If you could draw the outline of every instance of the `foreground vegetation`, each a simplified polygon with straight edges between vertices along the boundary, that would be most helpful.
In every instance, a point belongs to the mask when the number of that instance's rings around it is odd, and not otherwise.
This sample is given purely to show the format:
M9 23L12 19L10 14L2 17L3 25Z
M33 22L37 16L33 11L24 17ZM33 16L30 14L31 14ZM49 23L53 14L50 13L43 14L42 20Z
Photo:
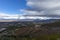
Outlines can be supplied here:
M60 33L59 35L57 34L52 34L50 35L46 35L35 37L28 37L30 36L24 37L20 37L16 36L18 37L8 36L2 36L0 39L1 40L58 40L59 39L60 40L59 37L60 39Z

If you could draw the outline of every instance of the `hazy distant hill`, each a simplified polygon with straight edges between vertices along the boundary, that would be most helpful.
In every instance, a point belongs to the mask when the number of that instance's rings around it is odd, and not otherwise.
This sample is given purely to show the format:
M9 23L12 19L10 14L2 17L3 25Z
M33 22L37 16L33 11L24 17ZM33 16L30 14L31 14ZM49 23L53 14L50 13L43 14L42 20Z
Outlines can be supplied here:
M54 21L56 22L45 24L43 24L43 26L54 27L60 27L60 19L58 20Z
M53 22L57 20L60 20L58 19L0 19L0 22L8 22L17 21L26 22L30 21L35 22L42 22L46 23Z
M60 19L49 19L43 20L45 19L40 20L42 19L23 19L19 21L22 22L31 22L42 23L50 23L60 20Z

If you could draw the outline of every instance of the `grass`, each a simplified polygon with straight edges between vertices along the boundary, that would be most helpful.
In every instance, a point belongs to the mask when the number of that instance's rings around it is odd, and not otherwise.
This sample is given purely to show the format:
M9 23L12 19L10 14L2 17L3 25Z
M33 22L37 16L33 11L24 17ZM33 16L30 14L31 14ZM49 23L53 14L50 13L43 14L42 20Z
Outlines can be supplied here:
M44 35L36 37L31 37L33 38L27 37L21 37L23 38L19 37L15 38L16 37L4 37L4 36L1 38L0 39L3 40L57 40L57 38L60 38L60 34L53 34L49 35Z

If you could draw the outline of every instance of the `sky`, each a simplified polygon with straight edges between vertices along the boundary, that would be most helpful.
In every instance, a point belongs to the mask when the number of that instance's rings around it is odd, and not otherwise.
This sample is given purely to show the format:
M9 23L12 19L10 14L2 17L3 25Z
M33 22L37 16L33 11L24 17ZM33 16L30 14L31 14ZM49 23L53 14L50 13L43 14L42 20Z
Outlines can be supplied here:
M25 0L0 0L0 12L2 12L10 14L10 13L13 14L11 13L16 14L20 13L20 11L18 10L25 8L26 7L25 3L26 4Z
M17 19L19 15L21 19L25 18L23 19L28 18L33 18L31 19L35 18L39 18L37 17L25 17L22 15L29 15L27 16L32 15L32 16L35 15L44 15L46 17L38 17L41 19L47 19L51 18L49 19L53 18L51 19L56 18L60 18L60 0L0 0L0 20L2 18L9 19L13 19L13 18ZM49 16L50 16L50 17L49 18Z

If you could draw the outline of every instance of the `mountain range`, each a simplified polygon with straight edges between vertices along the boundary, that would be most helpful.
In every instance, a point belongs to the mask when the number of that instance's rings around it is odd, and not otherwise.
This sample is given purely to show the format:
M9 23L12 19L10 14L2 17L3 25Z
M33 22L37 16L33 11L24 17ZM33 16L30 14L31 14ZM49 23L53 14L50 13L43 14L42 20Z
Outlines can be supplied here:
M0 19L0 22L19 22L17 21L22 22L31 22L42 23L49 23L54 22L60 20L60 19Z

